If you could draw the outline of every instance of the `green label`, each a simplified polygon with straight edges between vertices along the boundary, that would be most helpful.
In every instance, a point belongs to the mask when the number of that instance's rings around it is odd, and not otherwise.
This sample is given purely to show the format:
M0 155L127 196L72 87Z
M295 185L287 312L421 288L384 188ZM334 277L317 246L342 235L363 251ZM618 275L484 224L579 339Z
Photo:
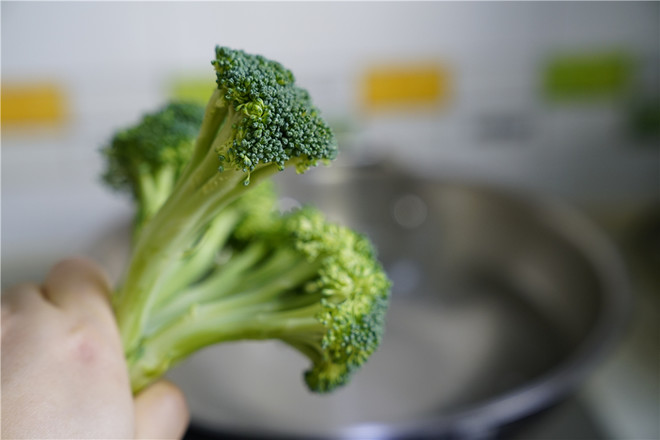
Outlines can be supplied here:
M552 101L576 101L600 99L619 98L628 92L631 84L633 69L632 57L624 53L619 52L593 54L559 55L548 61L544 74L543 82L545 95Z

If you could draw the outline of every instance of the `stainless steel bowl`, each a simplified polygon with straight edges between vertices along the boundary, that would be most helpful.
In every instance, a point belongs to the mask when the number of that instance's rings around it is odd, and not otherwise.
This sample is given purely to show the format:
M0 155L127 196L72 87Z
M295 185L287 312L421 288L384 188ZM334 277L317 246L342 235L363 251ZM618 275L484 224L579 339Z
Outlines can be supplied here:
M481 438L545 408L567 395L586 377L621 331L629 304L626 278L616 253L588 222L561 204L476 184L417 177L399 169L380 164L357 167L333 167L315 170L304 176L278 176L285 207L310 202L324 210L330 217L370 235L393 282L393 297L383 345L347 387L327 397L307 393L300 376L307 363L295 352L277 343L238 343L207 349L173 371L170 377L181 386L188 397L195 426L207 432L243 438Z

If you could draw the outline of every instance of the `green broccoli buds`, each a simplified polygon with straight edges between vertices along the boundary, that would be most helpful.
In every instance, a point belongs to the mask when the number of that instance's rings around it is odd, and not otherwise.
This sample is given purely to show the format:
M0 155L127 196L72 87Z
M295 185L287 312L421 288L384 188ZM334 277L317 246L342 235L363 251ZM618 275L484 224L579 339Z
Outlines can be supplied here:
M106 160L106 170L103 176L104 181L113 188L131 193L135 199L138 209L136 215L136 228L138 229L151 218L169 196L179 176L190 159L204 114L204 108L195 104L180 102L171 102L157 111L146 115L137 125L122 130L115 134L109 145L102 150Z
M216 71L218 89L223 91L223 97L243 116L235 125L236 135L223 157L224 167L232 167L249 172L254 170L259 164L274 163L282 170L291 158L298 158L296 165L299 173L317 164L319 160L332 160L336 155L336 147L333 133L312 104L309 94L304 90L294 85L294 75L280 64L258 55L249 55L244 52L223 47L216 47L216 59L212 62Z
M303 352L312 353L313 367L305 375L305 380L310 389L319 392L326 392L346 383L354 371L364 363L380 344L384 329L384 319L389 299L390 283L378 261L371 243L363 236L348 228L327 222L319 211L309 207L289 215L285 220L287 230L294 239L294 246L309 260L319 262L318 276L305 286L306 294L321 293L320 308L315 317L325 330L321 339L304 347ZM295 347L301 342L295 341L291 344Z

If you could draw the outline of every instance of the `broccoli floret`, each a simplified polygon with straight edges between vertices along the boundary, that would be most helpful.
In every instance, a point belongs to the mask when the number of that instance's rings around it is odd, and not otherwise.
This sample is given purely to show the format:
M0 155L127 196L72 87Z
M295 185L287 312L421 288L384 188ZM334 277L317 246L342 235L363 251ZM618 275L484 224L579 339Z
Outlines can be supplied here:
M144 339L138 357L130 361L132 383L138 388L163 374L170 367L197 350L213 343L249 339L279 339L310 358L312 366L304 375L308 387L315 392L327 392L347 382L354 371L364 363L378 346L383 333L383 323L388 301L390 284L368 239L350 229L327 221L317 209L306 207L281 216L269 231L238 246L235 255L209 275L177 297L176 301L154 312L154 319L163 321L161 328Z
M162 375L168 368L204 346L223 341L246 339L279 339L307 356L313 362L304 379L312 391L325 392L347 382L352 372L364 362L380 343L390 284L368 240L352 230L327 222L321 213L309 207L285 215L275 212L276 195L268 178L288 167L301 173L314 166L334 159L338 150L332 132L313 105L307 92L295 85L293 74L279 63L240 51L217 47L214 64L217 86L204 110L202 120L192 121L175 110L170 121L167 111L146 117L140 125L117 136L128 141L113 141L105 153L110 163L104 179L112 186L131 190L138 206L138 232L124 279L112 299L135 392ZM192 151L189 146L191 132L196 137ZM173 176L162 183L161 173ZM145 185L155 191L143 191Z
M145 115L140 123L117 133L103 150L106 160L107 168L103 176L104 181L113 188L131 193L135 200L137 209L135 221L135 228L138 232L160 207L171 193L177 180L190 158L204 114L204 106L183 102L172 102L155 112Z
M199 179L204 182L210 177L218 178L216 171L239 171L221 179L237 178L247 186L254 174L268 174L292 165L301 173L320 162L334 159L337 153L336 141L331 130L312 103L307 91L296 86L293 73L285 68L281 64L258 55L251 55L224 47L216 47L216 56L212 63L215 69L217 87L207 106L204 123L197 148L191 162L195 168L201 165Z

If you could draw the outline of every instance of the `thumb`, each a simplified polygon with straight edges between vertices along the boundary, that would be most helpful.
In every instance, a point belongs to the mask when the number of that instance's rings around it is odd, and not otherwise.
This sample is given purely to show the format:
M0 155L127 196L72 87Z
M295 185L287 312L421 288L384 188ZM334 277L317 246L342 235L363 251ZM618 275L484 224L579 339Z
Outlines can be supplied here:
M181 439L186 431L189 421L189 414L184 396L180 389L168 381L160 381L151 385L139 393L135 398L135 430L137 439Z

